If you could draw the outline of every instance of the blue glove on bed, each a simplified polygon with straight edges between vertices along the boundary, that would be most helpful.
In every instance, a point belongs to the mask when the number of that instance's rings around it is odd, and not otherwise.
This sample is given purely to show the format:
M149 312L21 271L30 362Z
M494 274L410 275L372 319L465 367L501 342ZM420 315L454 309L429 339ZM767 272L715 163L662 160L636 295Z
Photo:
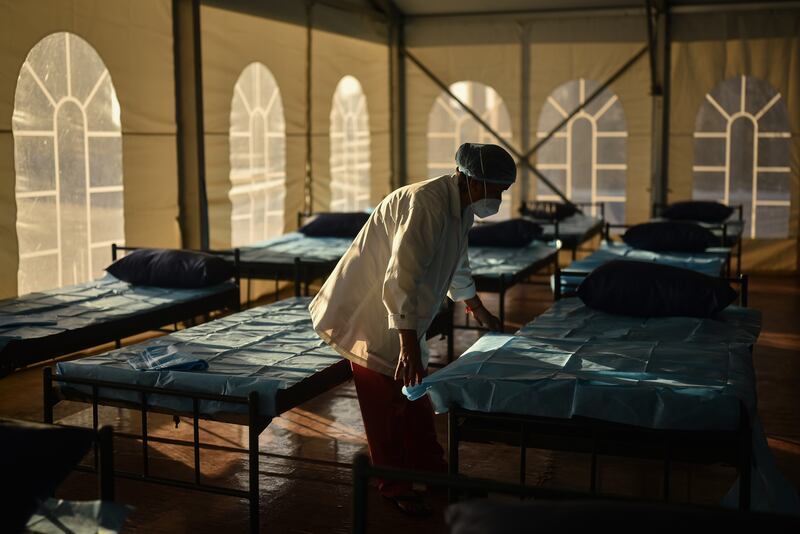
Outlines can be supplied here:
M178 354L175 345L168 345L166 346L151 346L147 347L136 356L128 360L128 364L134 369L142 371L153 370L194 371L203 371L209 368L206 360Z

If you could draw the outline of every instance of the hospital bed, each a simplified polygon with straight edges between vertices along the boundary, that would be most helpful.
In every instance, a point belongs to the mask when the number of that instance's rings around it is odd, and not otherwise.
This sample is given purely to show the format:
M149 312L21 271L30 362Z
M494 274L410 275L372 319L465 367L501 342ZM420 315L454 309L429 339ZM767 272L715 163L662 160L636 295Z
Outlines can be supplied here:
M304 295L308 297L310 283L314 280L327 277L347 250L353 240L349 238L325 237L309 237L298 231L285 234L281 236L238 248L239 252L239 266L241 277L247 280L247 299L250 303L250 280L274 280L276 289L275 294L277 299L279 281L294 281L299 275ZM298 229L307 220L318 213L298 213ZM234 249L213 252L219 254L224 254L233 259Z
M674 266L692 270L711 276L722 276L726 274L729 268L729 257L730 249L726 247L713 247L701 253L655 252L633 248L624 243L611 241L609 234L599 249L584 258L571 262L567 268L562 270L560 280L562 294L573 292L586 274L603 264L615 260L634 260Z
M697 257L702 264L704 256L712 257L716 256L722 260L722 269L721 273L728 277L741 275L741 265L738 261L737 270L734 274L732 268L733 248L730 244L725 225L713 225L697 223L711 231L714 236L718 238L719 242L716 246L710 247L700 254L692 254L680 252L676 252L668 253L674 260L681 257ZM630 228L635 225L627 224L616 224L606 223L603 232L603 239L605 243L612 243L612 229L625 229ZM666 253L656 253L663 256Z
M554 212L559 203L550 201L528 201L520 211L522 217L537 223L543 228L542 240L549 242L559 242L562 249L570 250L574 261L577 257L577 253L583 244L602 234L605 221L605 204L601 202L596 203L588 202L573 204L582 209L590 209L599 215L597 216L579 212L559 220L555 216L549 217L536 217L531 215L531 211L536 210L540 212Z
M113 341L118 342L123 338L224 309L239 309L238 275L234 280L204 288L180 289L145 286L133 286L107 274L101 278L80 284L25 295L0 301L0 378L19 368ZM134 248L112 245L112 256L115 260L118 252ZM239 261L234 253L234 263Z
M516 284L527 281L531 276L551 266L555 277L559 278L558 248L539 241L533 241L527 246L511 248L499 247L469 247L468 251L471 270L477 291L498 293L499 301L498 317L502 325L505 326L505 300L506 292ZM468 325L459 325L455 328L473 328Z
M520 447L520 484L524 484L527 447L591 453L590 491L597 491L597 456L602 454L652 458L663 460L665 498L669 498L670 466L675 461L707 463L720 462L735 466L740 476L739 506L746 510L750 504L751 465L754 443L753 423L756 399L752 349L762 326L759 312L744 307L730 306L714 319L671 317L645 319L612 315L589 309L574 297L557 301L549 310L513 335L488 335L481 338L456 361L406 391L412 399L428 394L437 413L448 412L448 452L450 474L459 474L459 442L508 443ZM744 285L740 294L744 303Z
M526 531L552 533L591 531L639 534L643 530L672 533L688 526L695 531L763 531L796 532L800 527L800 519L787 515L750 512L690 505L669 504L618 496L600 498L592 493L501 482L484 479L420 471L414 471L372 465L366 455L360 453L353 462L353 533L364 534L368 531L369 484L371 479L400 480L435 488L447 489L451 496L451 502L458 496L459 500L446 508L444 515L450 534L472 534L478 532L490 534L508 534Z
M731 207L735 210L735 215L726 221L718 224L707 223L699 221L692 221L708 229L719 238L722 246L730 247L735 250L736 262L736 274L741 274L742 238L745 225L743 215L743 205L739 204ZM670 205L666 204L654 203L653 207L654 221L667 220L662 217L663 212Z
M312 328L308 308L310 298L296 297L234 314L162 337L99 355L59 364L44 370L44 420L53 421L53 409L61 401L68 400L92 404L93 426L98 426L98 405L116 406L138 411L141 415L141 436L133 436L142 443L142 471L137 473L116 471L115 476L248 499L250 506L250 530L257 533L259 526L259 460L258 437L274 418L348 380L351 375L349 363L321 341ZM201 470L201 448L198 423L202 419L247 426L249 443L246 451L249 457L248 490L212 484L205 480ZM161 440L148 434L148 416L151 412L192 419L194 432L193 442L179 442L194 448L194 480L190 482L163 478L153 473L149 460L149 443ZM190 355L208 362L208 369L203 371L136 371L126 361L150 347L174 347L177 355Z

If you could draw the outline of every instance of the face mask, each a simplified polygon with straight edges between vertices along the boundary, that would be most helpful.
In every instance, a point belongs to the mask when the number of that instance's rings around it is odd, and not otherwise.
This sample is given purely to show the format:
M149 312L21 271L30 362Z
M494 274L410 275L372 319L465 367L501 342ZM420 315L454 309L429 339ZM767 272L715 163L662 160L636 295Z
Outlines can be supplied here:
M488 194L487 195L486 183L483 181L484 189L484 198L478 200L473 202L472 200L470 188L468 186L468 194L471 204L470 204L474 214L480 218L485 218L498 213L501 203L501 199L490 198L486 198Z

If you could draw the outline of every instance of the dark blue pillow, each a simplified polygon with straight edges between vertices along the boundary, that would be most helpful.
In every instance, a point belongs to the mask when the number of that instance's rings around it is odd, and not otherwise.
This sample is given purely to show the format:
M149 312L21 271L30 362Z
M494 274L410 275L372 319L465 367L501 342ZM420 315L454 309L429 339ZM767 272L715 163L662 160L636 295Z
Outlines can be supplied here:
M718 202L708 201L684 201L671 204L664 209L662 216L667 219L672 220L695 221L707 223L721 223L727 220L733 214L734 209Z
M366 223L370 215L364 212L344 212L340 213L322 213L315 215L313 219L299 229L300 232L310 237L328 237L355 238Z
M622 237L625 243L634 248L656 252L688 252L693 253L702 252L709 248L720 244L720 239L713 234L710 230L692 222L680 221L665 221L661 222L650 222L636 225L628 229Z
M130 284L174 288L198 288L219 284L234 277L236 272L232 264L219 256L195 251L164 249L137 249L111 264L106 270L115 277Z
M614 314L645 317L684 316L695 317L713 317L736 300L737 294L726 281L687 269L657 263L623 260L615 260L604 264L592 271L579 285L577 294L587 307Z
M520 209L520 214L527 217L544 220L556 220L560 221L577 213L577 208L574 204L556 203L534 203L530 205L525 205Z
M469 232L468 242L470 246L499 247L513 248L525 246L542 235L542 229L540 225L523 219L512 219L501 222L475 225Z

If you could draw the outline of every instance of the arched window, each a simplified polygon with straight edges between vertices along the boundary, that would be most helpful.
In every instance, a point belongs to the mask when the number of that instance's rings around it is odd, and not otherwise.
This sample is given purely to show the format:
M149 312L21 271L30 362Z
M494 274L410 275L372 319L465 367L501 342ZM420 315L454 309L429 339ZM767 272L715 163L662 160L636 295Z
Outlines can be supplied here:
M626 179L626 144L627 134L624 113L618 97L607 88L576 114L539 149L536 167L573 202L605 203L606 217L611 223L623 223L625 219ZM587 97L598 88L597 82L581 78L561 85L549 95L542 109L537 128L537 138L543 138L575 109L585 102ZM537 189L537 198L541 200L560 200L540 179ZM593 208L591 213L596 214L597 210Z
M100 274L111 261L110 244L124 242L124 227L120 107L109 72L93 47L75 34L60 32L45 37L31 49L21 69L16 88L12 124L15 152L17 227L19 249L18 292L22 294L86 281Z
M460 145L465 142L500 144L498 140L462 109L458 103L443 91L436 99L429 114L428 123L428 171L429 177L452 173L455 169L455 153ZM511 141L511 122L507 107L498 93L491 87L477 82L461 81L451 85L449 89L505 139ZM512 213L512 195L511 188L504 193L500 213L488 219L508 219Z
M339 82L334 93L330 118L330 150L331 194L330 211L359 211L370 207L370 141L369 122L366 99L361 86L357 79L351 76L345 76Z
M286 191L285 123L280 93L274 77L266 67L259 63L251 63L242 72L235 84L232 100L230 122L230 178L232 186L229 195L232 206L231 224L232 234L231 238L232 246L246 245L283 234L284 224L284 202Z
M742 205L746 223L744 235L751 238L786 238L789 232L790 190L790 136L788 114L780 94L764 81L752 77L740 76L723 81L706 97L698 112L694 135L693 198L718 201L731 205Z

